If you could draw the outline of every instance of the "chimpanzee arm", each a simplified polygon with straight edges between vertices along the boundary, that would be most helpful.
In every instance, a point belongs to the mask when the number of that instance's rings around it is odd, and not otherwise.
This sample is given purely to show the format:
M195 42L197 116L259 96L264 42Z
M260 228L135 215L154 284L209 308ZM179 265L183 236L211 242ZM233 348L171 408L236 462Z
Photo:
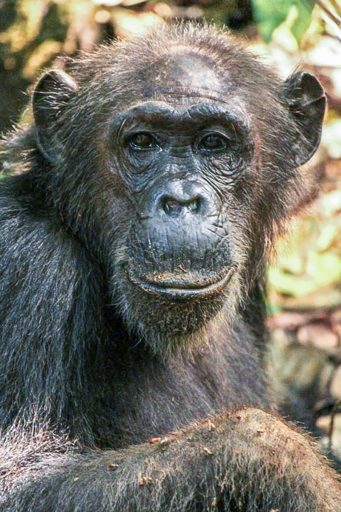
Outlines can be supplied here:
M276 416L257 409L248 408L221 415L193 426L182 432L171 434L167 437L119 451L59 454L39 453L23 454L20 463L6 468L6 460L1 461L5 499L0 509L5 512L20 512L24 510L60 512L125 511L134 512L235 511L242 512L279 510L283 512L336 512L341 510L341 491L334 472L327 466L306 436ZM12 495L10 490L12 486L15 490Z

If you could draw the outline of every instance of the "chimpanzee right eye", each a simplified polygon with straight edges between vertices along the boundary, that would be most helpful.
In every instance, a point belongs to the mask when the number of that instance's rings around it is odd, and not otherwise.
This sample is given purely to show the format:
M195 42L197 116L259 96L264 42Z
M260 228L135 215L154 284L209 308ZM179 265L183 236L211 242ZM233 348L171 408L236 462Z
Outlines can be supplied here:
M127 141L127 145L133 150L141 151L157 149L159 147L158 142L155 137L150 134L146 132L139 132L130 136Z

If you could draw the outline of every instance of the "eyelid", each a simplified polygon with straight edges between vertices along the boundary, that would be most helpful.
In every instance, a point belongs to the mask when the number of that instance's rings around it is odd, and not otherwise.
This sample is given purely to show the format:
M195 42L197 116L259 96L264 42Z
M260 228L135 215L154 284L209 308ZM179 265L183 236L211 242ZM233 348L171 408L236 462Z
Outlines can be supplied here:
M229 123L228 126L212 126L208 127L202 131L203 135L213 134L214 135L218 135L229 140L232 140L237 137L237 130L233 123Z
M224 152L228 148L229 144L232 140L226 133L221 130L216 130L208 129L201 132L196 139L194 149L203 153L215 153ZM212 149L207 148L203 147L200 147L202 141L210 135L216 136L222 140L223 144L219 147Z

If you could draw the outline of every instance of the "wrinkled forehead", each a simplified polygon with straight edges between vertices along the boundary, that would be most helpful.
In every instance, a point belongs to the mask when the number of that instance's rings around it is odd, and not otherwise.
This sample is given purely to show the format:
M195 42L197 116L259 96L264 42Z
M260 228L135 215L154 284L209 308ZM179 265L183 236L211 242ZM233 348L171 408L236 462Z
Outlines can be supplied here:
M156 98L163 95L167 96L188 97L201 97L209 99L223 99L224 95L223 81L218 75L214 68L214 65L203 56L197 55L189 52L185 53L178 52L174 54L169 54L155 65L155 72L144 81L143 88L143 96L146 98Z

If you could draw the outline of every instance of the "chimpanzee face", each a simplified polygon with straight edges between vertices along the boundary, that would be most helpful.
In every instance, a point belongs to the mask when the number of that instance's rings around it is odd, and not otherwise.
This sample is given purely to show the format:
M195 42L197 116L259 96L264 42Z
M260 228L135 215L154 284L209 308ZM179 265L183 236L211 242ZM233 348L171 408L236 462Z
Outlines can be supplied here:
M113 168L117 170L130 195L134 197L134 211L130 213L135 219L127 252L128 259L125 270L128 280L146 294L160 297L171 302L186 302L190 300L212 297L223 293L238 265L238 254L229 229L229 219L233 192L241 176L247 172L252 160L253 140L248 128L240 117L222 102L200 101L185 97L186 102L176 103L150 101L130 109L114 120L112 128L112 138Z
M249 213L238 200L238 188L253 167L254 139L248 118L243 111L242 101L225 100L216 77L202 65L200 69L189 74L182 57L167 73L172 75L171 88L160 85L154 91L160 96L132 106L114 118L110 132L111 171L118 174L129 197L133 199L129 213L130 221L124 256L120 258L121 290L130 307L136 300L146 310L163 310L168 322L168 328L188 335L203 326L226 305L226 298L230 296L229 304L232 310L238 292L236 285L247 255L240 243ZM213 90L209 88L211 82L215 85ZM202 83L208 75L208 83ZM139 310L139 319L144 317ZM233 235L237 228L238 236Z
M110 101L110 76L105 81L106 90L101 93L106 100L104 108L83 109L93 126L86 134L59 138L64 163L58 165L73 176L73 190L88 197L87 216L94 220L106 261L108 285L112 301L119 306L128 326L139 333L155 352L166 353L188 341L193 333L202 332L204 340L205 327L231 317L250 283L247 279L258 266L273 225L285 202L289 203L295 168L310 158L318 144L325 102L322 88L311 75L299 74L286 81L276 99L273 92L258 90L252 84L259 81L257 69L251 77L250 94L244 79L231 69L218 71L208 60L192 53L180 50L159 61L152 75L144 69L134 77L140 91L120 102ZM34 102L38 147L50 162L58 169L57 147L47 103L50 74L37 85ZM69 78L53 74L53 82L60 81L66 95L74 96L75 105L80 105L78 85ZM67 160L76 143L87 157L76 156L80 161L71 170ZM72 120L81 118L81 110L74 108ZM282 142L275 139L273 129L283 136ZM80 212L72 222L75 230ZM266 110L260 105L263 92ZM86 233L87 241L94 234Z

